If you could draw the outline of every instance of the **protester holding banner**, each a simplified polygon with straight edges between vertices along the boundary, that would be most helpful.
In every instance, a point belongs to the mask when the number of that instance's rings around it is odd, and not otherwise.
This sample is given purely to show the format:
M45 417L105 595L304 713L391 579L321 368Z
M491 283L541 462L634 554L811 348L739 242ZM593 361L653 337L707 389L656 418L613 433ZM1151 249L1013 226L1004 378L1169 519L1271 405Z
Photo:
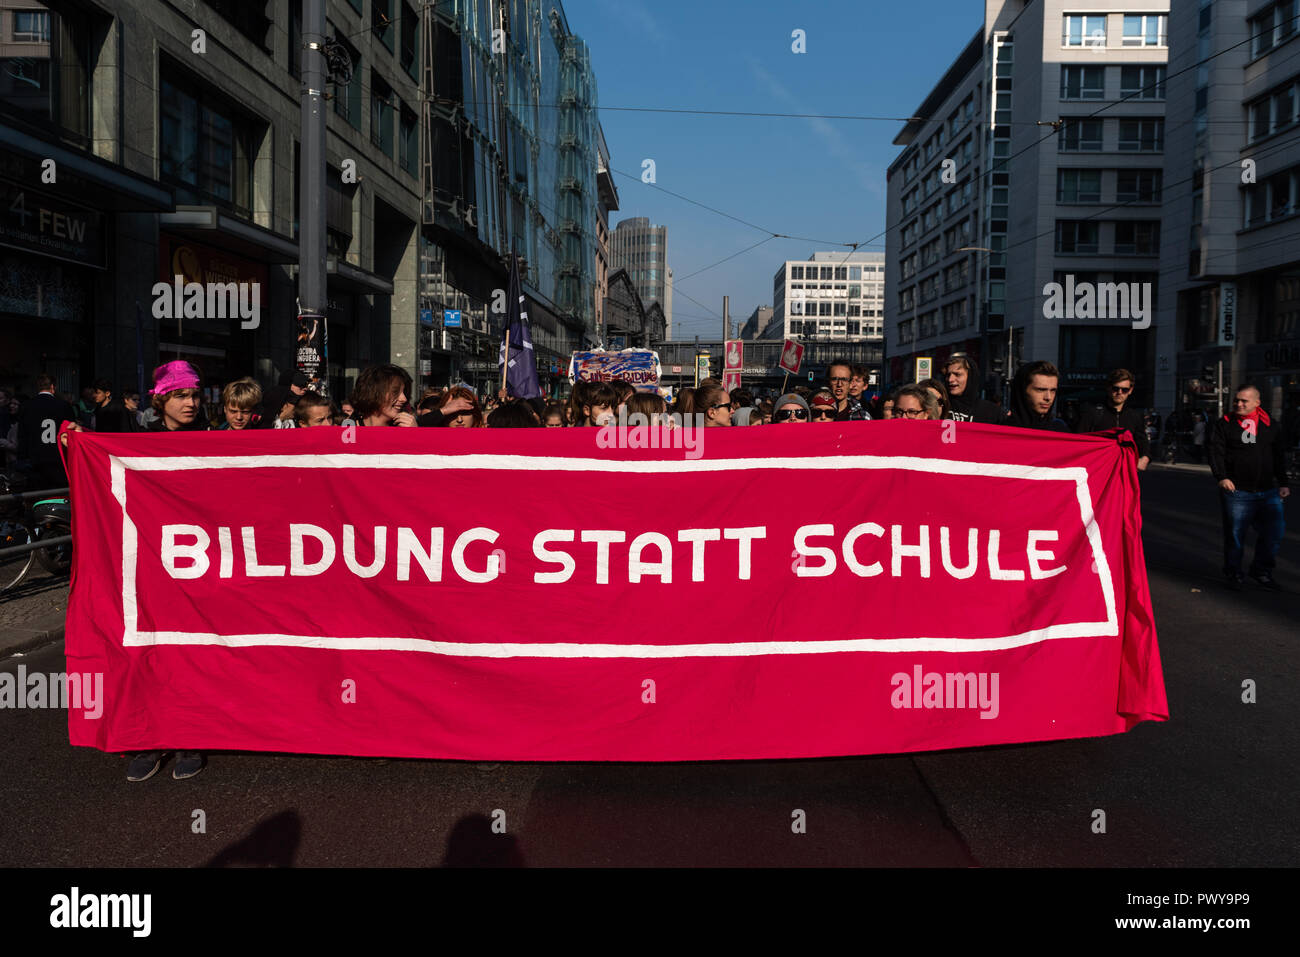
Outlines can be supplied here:
M147 427L150 432L190 431L206 431L209 427L208 423L200 414L200 374L188 363L182 360L175 360L155 369L153 375L154 387L151 391L151 405L158 413L158 417Z
M1011 386L1011 410L1003 424L1043 431L1070 432L1068 425L1053 414L1060 374L1056 366L1049 361L1041 360L1022 365L1017 371Z
M337 411L330 399L313 391L307 391L298 401L295 406L294 419L296 427L301 428L325 426L333 425Z
M386 364L365 368L358 378L351 397L354 413L350 419L344 420L343 425L366 426L392 426L413 427L417 425L416 417L410 409L408 399L412 386L411 378L407 372L396 365Z

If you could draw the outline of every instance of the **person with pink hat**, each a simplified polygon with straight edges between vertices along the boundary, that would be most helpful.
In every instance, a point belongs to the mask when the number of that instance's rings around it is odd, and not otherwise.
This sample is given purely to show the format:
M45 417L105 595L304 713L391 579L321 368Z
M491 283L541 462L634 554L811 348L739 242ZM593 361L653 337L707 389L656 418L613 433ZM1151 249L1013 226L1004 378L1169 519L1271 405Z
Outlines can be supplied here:
M175 360L158 367L153 372L154 386L150 391L152 407L158 412L158 417L148 427L149 432L200 431L209 429L205 418L201 416L200 375L194 367L184 360Z

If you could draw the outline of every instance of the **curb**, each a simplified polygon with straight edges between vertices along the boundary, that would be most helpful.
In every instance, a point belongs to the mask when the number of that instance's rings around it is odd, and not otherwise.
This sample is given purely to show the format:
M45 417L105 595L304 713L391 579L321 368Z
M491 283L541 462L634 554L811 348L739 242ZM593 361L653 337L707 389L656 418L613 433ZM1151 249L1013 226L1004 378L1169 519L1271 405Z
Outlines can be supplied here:
M19 654L25 654L49 644L63 640L65 636L65 613L61 612L37 619L24 626L7 628L0 636L0 659Z

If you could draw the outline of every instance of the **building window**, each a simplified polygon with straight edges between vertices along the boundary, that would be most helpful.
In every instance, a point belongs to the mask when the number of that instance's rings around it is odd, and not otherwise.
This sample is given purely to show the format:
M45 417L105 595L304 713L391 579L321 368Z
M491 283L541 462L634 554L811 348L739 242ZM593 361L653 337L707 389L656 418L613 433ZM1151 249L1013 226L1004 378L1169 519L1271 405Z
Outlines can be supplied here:
M804 279L803 266L791 266L791 279Z
M1089 169L1059 169L1058 174L1058 182L1057 203L1092 203L1101 201L1101 170Z
M1099 118L1083 119L1074 119L1066 118L1060 131L1058 148L1060 152L1087 151L1101 151L1103 147L1103 120Z
M159 140L161 179L179 187L177 197L199 202L221 202L248 216L253 205L253 169L256 145L261 139L261 125L243 116L218 94L197 82L164 67L160 97L161 126Z
M1288 170L1268 178L1265 182L1268 204L1268 220L1275 220L1288 216L1296 209L1293 194L1293 171Z
M1158 100L1166 99L1165 87L1167 68L1163 65L1142 65L1140 66L1123 66L1121 70L1121 95L1126 98Z
M1120 119L1118 149L1122 151L1143 152L1159 152L1163 150L1163 141L1164 123L1163 119Z
M400 63L402 67L410 77L418 82L420 65L419 58L419 17L409 3L403 3L400 27L401 38L400 57Z
M1064 18L1063 47L1091 47L1104 48L1106 44L1106 16L1066 15Z
M1056 252L1060 254L1096 254L1099 250L1099 225L1095 220L1084 221L1062 220L1056 223Z
M1141 14L1139 15L1125 15L1123 19L1123 32L1122 45L1128 47L1167 47L1167 14Z
M46 11L14 10L13 15L12 43L50 43L50 13Z
M1160 225L1159 221L1121 221L1115 223L1115 240L1114 251L1116 255L1158 255Z
M394 52L394 37L393 0L371 0L372 22L372 32L390 52Z
M362 73L359 53L352 45L340 37L335 37L347 51L351 60L353 70L351 79L347 86L334 85L334 112L359 131L362 127Z
M400 109L400 124L398 144L399 148L399 164L402 169L416 176L419 159L418 121L415 113L403 105Z
M389 157L393 156L395 98L391 87L376 73L371 71L371 125L370 132L371 142Z
M1061 99L1073 100L1084 99L1102 99L1104 95L1104 87L1105 67L1098 66L1063 65L1061 69Z
M28 121L58 127L81 145L85 145L89 134L90 85L90 16L64 17L48 11L25 10L11 12L0 9L0 36L8 28L12 29L13 43L0 42L0 109L16 112Z
M1161 199L1162 180L1163 174L1161 170L1118 170L1116 201L1124 203L1158 203Z

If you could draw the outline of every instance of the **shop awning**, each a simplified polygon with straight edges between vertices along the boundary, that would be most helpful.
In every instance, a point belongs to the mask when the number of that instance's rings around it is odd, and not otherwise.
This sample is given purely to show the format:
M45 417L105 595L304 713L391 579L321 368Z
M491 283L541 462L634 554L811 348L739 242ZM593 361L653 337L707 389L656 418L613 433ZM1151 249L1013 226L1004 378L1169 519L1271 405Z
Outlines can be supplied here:
M159 226L168 231L262 263L298 263L298 243L276 233L228 214L214 206L177 206L174 212L164 213L159 216Z

